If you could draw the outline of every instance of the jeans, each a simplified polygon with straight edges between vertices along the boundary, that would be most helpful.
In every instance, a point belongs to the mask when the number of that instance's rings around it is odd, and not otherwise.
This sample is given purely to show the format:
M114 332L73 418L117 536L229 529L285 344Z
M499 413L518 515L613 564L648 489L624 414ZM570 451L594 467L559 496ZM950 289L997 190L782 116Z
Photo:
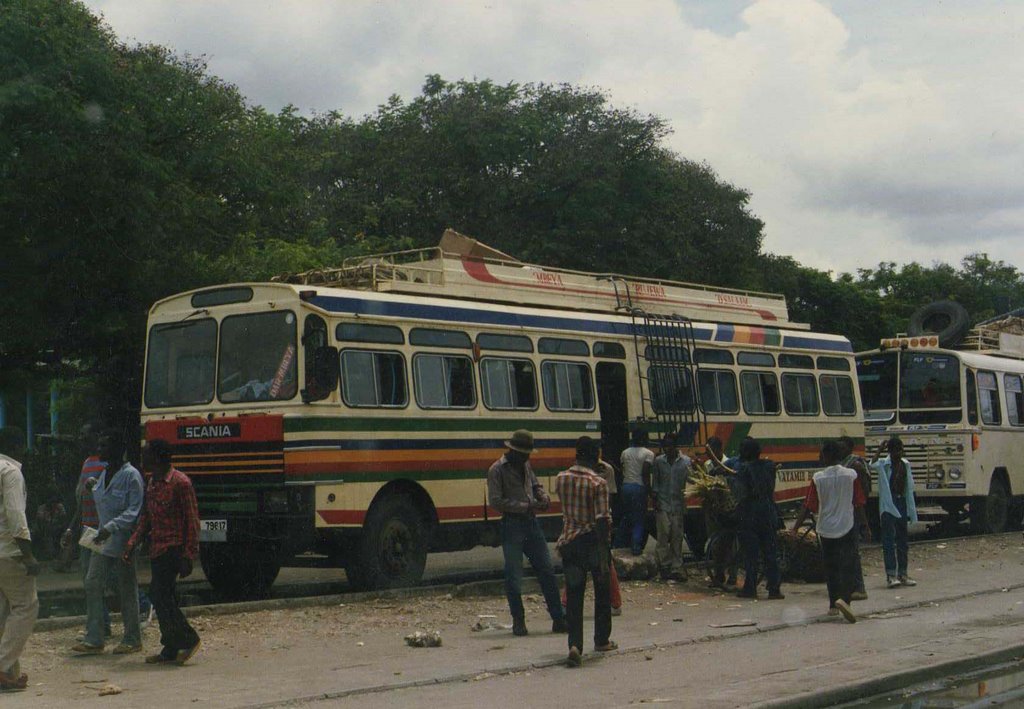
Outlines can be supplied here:
M521 620L526 617L521 597L523 573L523 556L526 556L537 575L545 600L549 614L553 620L561 620L564 616L546 539L537 519L531 515L504 514L501 521L505 590L512 618Z
M138 587L134 562L127 564L123 563L120 558L95 553L91 555L89 568L85 580L87 622L84 643L94 646L103 646L105 637L103 623L104 593L113 574L117 577L122 617L124 628L123 644L132 646L141 645L141 633L139 616Z
M93 552L89 549L79 546L79 557L81 572L81 576L84 589L85 580L88 573L92 554ZM109 609L106 602L106 598L104 596L103 605L103 625L105 635L110 635L111 627L111 621Z
M161 654L169 658L175 657L178 651L193 648L199 641L199 636L187 620L178 605L176 594L176 583L179 571L181 552L180 548L174 548L151 560L151 582L149 588L151 601L157 616L161 634L160 641L163 647Z
M745 578L743 591L748 594L756 593L760 557L763 556L766 582L769 593L778 592L781 586L781 577L778 565L776 537L777 532L774 523L763 522L741 527L739 533L744 555Z
M648 496L646 487L642 484L630 483L625 483L622 487L620 495L622 502L622 515L616 538L616 546L622 547L629 546L633 554L638 555L643 551L645 539L645 517Z
M588 572L592 576L594 584L595 611L594 646L608 645L612 626L609 582L610 578L607 560L602 558L596 533L589 533L576 538L566 544L560 549L567 592L566 616L568 627L568 646L583 650L583 605Z
M36 587L36 577L28 575L25 567L20 560L11 558L0 558L0 670L15 678L21 675L19 659L30 636L37 618L39 605Z
M826 581L829 597L829 606L834 608L836 600L841 599L849 604L851 594L856 590L857 530L853 529L841 538L831 538L819 537L826 576Z
M908 523L905 499L899 498L894 500L900 514L898 518L886 512L881 514L881 523L883 554L886 576L902 576L907 575L908 561Z

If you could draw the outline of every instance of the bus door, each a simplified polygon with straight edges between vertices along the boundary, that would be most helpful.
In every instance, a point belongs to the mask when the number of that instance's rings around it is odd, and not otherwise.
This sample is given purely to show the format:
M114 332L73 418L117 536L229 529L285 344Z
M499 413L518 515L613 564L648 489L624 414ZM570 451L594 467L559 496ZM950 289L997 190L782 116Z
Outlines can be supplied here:
M620 362L599 362L595 369L599 410L601 422L601 437L603 444L603 458L618 470L621 453L629 444L629 416L626 383L626 367Z

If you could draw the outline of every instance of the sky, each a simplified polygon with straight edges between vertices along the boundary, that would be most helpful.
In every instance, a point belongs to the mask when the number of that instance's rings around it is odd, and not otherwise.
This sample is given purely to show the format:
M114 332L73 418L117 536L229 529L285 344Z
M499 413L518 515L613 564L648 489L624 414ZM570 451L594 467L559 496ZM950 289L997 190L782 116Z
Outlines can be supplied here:
M238 86L249 101L273 111L291 103L305 113L335 110L358 119L396 94L409 100L419 94L425 75L510 82L566 83L604 89L613 105L663 117L674 130L666 144L681 156L709 164L722 179L751 192L750 210L765 222L765 249L835 273L873 267L882 261L958 264L967 253L980 252L1024 269L1024 50L1024 3L989 0L613 0L410 0L394 2L343 0L85 0L125 42L156 43L207 60L210 72Z

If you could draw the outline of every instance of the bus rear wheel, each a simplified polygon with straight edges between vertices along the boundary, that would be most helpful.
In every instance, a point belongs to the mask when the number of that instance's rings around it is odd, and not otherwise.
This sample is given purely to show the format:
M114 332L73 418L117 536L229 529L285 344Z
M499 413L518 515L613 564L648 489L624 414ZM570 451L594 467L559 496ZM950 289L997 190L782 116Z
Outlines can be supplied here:
M281 564L277 554L272 550L259 550L239 545L220 543L206 543L200 545L200 557L204 574L215 591L229 599L249 599L266 597L280 570Z
M358 545L357 558L347 571L351 583L357 588L369 590L415 586L421 581L426 562L428 529L421 512L408 496L398 495L380 501L372 508L366 522Z
M973 498L971 503L970 524L973 531L984 533L1000 533L1007 529L1010 516L1010 496L1005 484L999 477L993 477L988 495L984 497Z

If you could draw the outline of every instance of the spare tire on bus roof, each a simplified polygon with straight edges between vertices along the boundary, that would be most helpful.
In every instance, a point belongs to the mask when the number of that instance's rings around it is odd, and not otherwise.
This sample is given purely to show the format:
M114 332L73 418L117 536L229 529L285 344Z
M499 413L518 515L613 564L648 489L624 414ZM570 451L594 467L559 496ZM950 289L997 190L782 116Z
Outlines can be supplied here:
M911 315L908 330L909 336L937 335L941 347L953 347L964 339L970 327L968 314L965 308L957 302L945 300L933 302L919 308Z

